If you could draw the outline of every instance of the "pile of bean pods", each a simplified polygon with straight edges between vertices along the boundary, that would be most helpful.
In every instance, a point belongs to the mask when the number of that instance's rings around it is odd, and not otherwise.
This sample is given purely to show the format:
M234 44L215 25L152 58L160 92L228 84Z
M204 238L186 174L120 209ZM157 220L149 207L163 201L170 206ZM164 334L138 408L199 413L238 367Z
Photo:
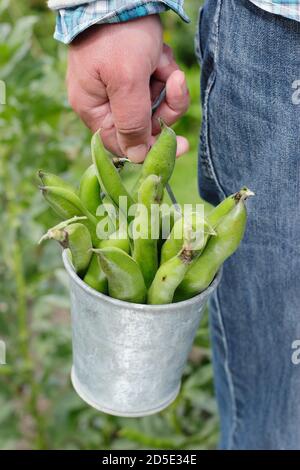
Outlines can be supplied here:
M163 124L161 134L149 152L142 166L139 177L132 191L127 191L120 174L120 169L126 159L119 159L109 154L103 146L98 132L93 136L91 145L93 162L83 175L78 190L58 176L39 170L38 175L42 183L40 188L45 199L58 216L62 219L61 223L50 229L42 239L52 239L58 241L64 249L69 249L73 265L78 275L85 283L97 291L117 299L133 303L164 304L186 300L204 291L211 283L225 260L236 251L244 235L247 218L245 203L246 199L254 194L246 187L228 197L212 210L201 223L202 236L201 243L195 243L195 236L198 218L192 213L187 224L183 212L179 213L175 211L167 237L154 236L151 221L152 208L158 208L159 231L163 220L159 209L163 199L165 187L172 175L175 165L177 145L175 132ZM127 211L123 218L119 217L118 221L111 216L111 207L119 214L124 212L120 205L121 198L127 202ZM106 227L106 236L99 236L99 223ZM140 236L132 236L136 231ZM147 225L148 232L143 233ZM139 209L145 207L146 211Z

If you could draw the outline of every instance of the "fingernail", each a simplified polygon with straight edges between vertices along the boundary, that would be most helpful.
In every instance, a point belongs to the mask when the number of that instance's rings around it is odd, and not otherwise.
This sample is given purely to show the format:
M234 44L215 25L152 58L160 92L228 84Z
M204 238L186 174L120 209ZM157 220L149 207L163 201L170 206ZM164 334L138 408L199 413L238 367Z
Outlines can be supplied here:
M127 157L132 161L136 163L140 163L140 162L144 161L145 158L148 150L148 147L144 144L142 144L140 145L128 148L127 151Z

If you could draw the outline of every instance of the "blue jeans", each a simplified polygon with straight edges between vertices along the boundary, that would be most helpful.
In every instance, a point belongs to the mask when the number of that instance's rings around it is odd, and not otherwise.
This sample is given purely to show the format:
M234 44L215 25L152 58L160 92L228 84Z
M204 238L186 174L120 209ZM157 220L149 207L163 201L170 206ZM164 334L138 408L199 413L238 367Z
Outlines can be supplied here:
M223 281L210 305L210 317L217 398L221 417L221 449L300 449L300 366L292 363L292 343L300 337L300 104L296 89L300 79L300 23L262 11L247 0L207 0L200 14L198 39L196 49L202 67L201 88L203 115L199 156L199 186L201 195L214 204L246 184L256 193L256 197L248 203L249 221L246 236L238 252L225 263Z

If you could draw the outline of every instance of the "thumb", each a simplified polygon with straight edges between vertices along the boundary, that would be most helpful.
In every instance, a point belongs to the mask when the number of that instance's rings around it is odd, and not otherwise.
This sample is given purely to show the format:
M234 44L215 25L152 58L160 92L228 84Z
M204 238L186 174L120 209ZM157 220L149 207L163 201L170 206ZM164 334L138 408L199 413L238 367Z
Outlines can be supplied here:
M150 146L151 132L152 128L151 121L151 102L149 80L149 76L140 76L136 75L132 81L127 77L123 80L119 79L119 84L112 87L108 87L107 91L111 109L113 121L115 126L118 143L124 155L134 162L138 163L144 160Z

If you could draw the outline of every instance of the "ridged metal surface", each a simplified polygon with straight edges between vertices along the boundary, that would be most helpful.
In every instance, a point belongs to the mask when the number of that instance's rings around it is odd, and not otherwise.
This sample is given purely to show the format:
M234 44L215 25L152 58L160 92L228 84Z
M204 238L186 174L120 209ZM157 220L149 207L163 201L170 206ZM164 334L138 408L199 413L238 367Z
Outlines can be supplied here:
M187 301L165 306L153 306L132 304L114 299L101 294L88 287L75 273L68 259L66 251L63 255L64 264L70 279L73 344L73 357L72 380L74 388L84 401L99 410L118 416L137 417L155 413L168 406L176 397L179 391L182 374L197 331L204 307L209 297L216 288L221 278L221 271L210 287L200 295Z

